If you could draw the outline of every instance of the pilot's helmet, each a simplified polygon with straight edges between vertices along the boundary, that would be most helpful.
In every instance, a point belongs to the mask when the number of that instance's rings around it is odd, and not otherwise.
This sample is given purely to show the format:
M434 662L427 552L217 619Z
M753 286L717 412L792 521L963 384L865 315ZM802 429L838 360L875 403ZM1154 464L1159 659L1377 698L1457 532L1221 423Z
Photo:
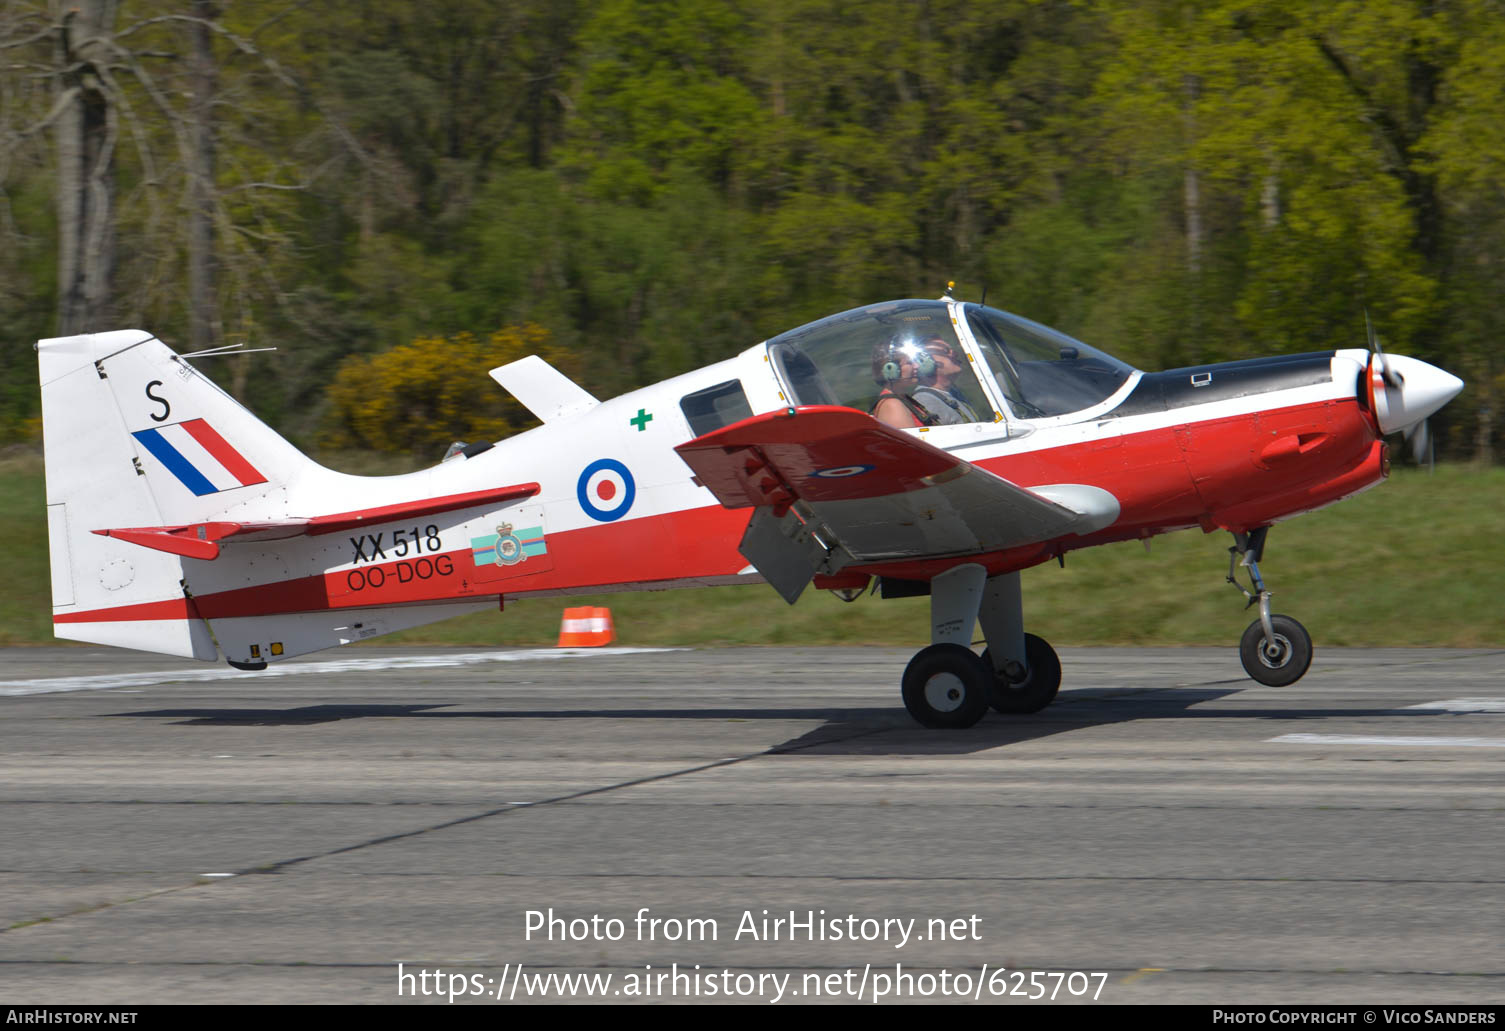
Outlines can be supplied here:
M884 387L903 379L902 363L909 362L921 379L934 375L935 365L933 357L924 345L925 337L910 330L902 330L874 347L872 358L872 366L875 382Z

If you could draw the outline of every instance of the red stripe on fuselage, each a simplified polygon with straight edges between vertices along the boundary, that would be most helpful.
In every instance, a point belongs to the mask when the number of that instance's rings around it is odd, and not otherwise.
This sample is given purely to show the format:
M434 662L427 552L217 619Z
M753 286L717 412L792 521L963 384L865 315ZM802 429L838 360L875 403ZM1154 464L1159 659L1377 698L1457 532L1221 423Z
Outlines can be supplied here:
M1165 427L1064 446L984 459L977 464L1021 486L1082 482L1111 491L1120 501L1122 515L1111 527L1085 537L1073 536L980 557L990 574L1024 568L1066 551L1198 525L1241 530L1316 508L1380 480L1383 449L1353 398L1339 399ZM424 558L435 563L425 577L414 559L373 564L286 581L195 596L198 613L208 619L487 597L503 589L510 595L636 584L649 588L737 573L748 564L735 549L751 512L711 506L546 534L552 568L529 574L525 564L503 581L477 582L469 546ZM57 623L182 618L190 614L183 599L54 616ZM955 565L955 558L930 558L861 566L852 570L922 579ZM1259 460L1273 440L1309 432L1327 434L1320 446L1267 468ZM366 582L357 589L351 574L359 571ZM436 568L439 559L448 559L449 573ZM380 570L380 583L373 586L371 570Z

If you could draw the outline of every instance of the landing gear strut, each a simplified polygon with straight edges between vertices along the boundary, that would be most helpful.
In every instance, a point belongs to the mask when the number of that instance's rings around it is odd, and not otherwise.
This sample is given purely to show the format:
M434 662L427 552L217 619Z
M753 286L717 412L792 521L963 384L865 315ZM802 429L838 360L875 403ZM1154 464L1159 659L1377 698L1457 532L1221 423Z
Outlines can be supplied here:
M966 565L949 570L931 581L932 644L915 655L904 673L902 693L907 710L925 727L962 728L973 726L991 708L1006 714L1035 713L1051 703L1058 692L1062 672L1057 654L1041 637L1024 633L1018 572L989 577L981 565ZM980 623L988 646L981 657L970 651L973 624Z
M1240 643L1240 659L1248 675L1259 683L1269 686L1286 686L1300 679L1310 667L1313 649L1310 635L1300 623L1291 617L1272 613L1270 604L1271 592L1267 589L1259 571L1258 562L1262 558L1268 527L1260 527L1249 533L1235 533L1227 578L1248 600L1245 608L1259 605L1259 617L1245 630ZM1236 569L1240 565L1247 569L1253 590L1246 589L1236 578Z

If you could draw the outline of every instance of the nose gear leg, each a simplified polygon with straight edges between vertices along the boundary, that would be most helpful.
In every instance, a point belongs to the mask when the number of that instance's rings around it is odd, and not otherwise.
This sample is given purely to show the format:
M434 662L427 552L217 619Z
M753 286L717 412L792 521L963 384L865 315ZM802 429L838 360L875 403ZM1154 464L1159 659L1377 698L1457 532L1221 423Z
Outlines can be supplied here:
M1267 589L1261 575L1258 564L1263 555L1265 541L1269 526L1256 528L1252 533L1234 533L1235 545L1229 548L1230 557L1228 574L1226 580L1240 590L1248 600L1245 608L1258 604L1266 647L1273 647L1275 638L1270 607L1271 592ZM1237 564L1247 568L1254 591L1246 590L1235 576ZM1243 555L1243 562L1238 562L1239 555Z
M1259 618L1246 629L1240 643L1240 660L1251 678L1268 686L1285 686L1301 678L1309 668L1312 656L1311 637L1304 627L1293 618L1271 612L1271 593L1265 584L1258 566L1263 554L1268 527L1260 527L1248 533L1234 533L1234 546L1230 548L1229 572L1226 579L1248 598L1245 608L1259 604ZM1236 571L1240 564L1247 570L1253 591L1246 588L1237 580Z

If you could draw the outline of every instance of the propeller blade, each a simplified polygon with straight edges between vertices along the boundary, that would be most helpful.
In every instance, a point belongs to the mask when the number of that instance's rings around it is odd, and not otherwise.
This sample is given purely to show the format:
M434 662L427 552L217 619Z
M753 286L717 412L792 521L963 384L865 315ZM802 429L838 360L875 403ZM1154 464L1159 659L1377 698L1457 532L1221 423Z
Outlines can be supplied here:
M1427 420L1423 420L1403 431L1403 437L1410 446L1412 456L1418 465L1422 464L1430 446L1430 434Z
M1404 385L1404 379L1392 371L1388 357L1383 350L1373 326L1366 306L1364 310L1366 326L1366 334L1369 347L1379 360L1382 381L1389 389L1398 389Z

